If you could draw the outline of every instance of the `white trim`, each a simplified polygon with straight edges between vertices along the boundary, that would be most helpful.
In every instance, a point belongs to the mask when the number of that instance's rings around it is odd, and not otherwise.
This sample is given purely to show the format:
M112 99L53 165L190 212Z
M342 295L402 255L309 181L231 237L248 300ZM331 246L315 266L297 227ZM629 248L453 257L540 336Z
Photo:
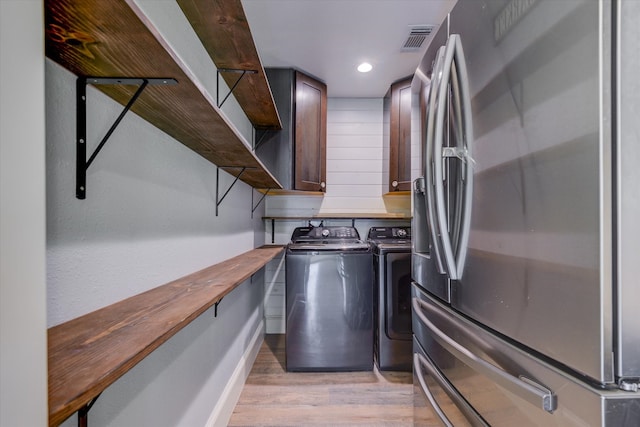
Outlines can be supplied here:
M241 393L245 382L250 372L264 339L264 321L261 321L252 338L247 349L241 358L217 403L207 421L205 427L226 427L231 417Z

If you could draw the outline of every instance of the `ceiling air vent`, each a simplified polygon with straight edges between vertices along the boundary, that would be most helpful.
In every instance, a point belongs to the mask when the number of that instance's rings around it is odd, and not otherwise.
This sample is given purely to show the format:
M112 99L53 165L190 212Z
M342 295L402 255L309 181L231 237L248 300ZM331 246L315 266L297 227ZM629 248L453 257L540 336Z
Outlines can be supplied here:
M423 25L419 26L411 26L409 34L401 50L404 52L414 52L419 50L422 46L427 37L433 32L434 26L428 25Z

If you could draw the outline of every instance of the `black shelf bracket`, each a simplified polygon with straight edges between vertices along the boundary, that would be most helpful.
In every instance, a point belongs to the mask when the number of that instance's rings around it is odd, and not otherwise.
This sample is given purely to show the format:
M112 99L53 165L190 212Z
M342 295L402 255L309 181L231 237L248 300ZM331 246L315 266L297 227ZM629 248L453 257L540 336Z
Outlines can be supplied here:
M76 81L76 185L76 197L79 199L86 199L86 172L126 114L148 85L174 85L178 83L174 78L115 78L93 77L79 77ZM86 104L87 100L86 91L87 84L100 85L139 85L138 89L102 139L88 160L86 160L87 148L87 117Z
M97 400L100 396L102 394L99 394L91 400L84 406L78 410L78 427L87 427L88 425L88 413Z
M219 173L220 167L217 167L216 172L216 208L215 215L218 216L219 214L219 206L222 202L229 192L240 178L247 168L248 167L242 167L240 173L236 176L234 180L229 187L221 197L219 197L219 181L220 183Z
M255 211L268 194L271 189L267 189L265 192L255 205L253 203L254 197L254 193L252 190L252 203L251 218L253 218L253 215Z
M218 306L224 297L214 303L214 317L217 317L218 313Z
M220 109L225 102L232 93L242 79L246 74L256 74L259 72L256 70L250 70L232 69L228 69L223 68L217 69L216 92L216 97L217 107ZM220 101L220 96L219 81L221 73L240 73L239 77L230 89L229 93L226 95L222 101Z
M265 137L266 135L270 133L270 130L266 129L261 129L261 134L259 138L257 136L257 130L254 128L255 133L254 138L253 151L255 152L262 144L266 142Z

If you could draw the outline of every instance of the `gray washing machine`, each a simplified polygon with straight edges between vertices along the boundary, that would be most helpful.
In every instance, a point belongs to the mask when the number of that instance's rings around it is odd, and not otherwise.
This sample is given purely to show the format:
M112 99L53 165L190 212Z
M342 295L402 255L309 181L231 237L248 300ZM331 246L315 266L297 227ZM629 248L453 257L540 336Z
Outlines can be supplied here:
M411 227L371 227L368 234L368 239L372 246L374 257L375 286L374 291L374 351L376 363L380 370L403 371L412 371L412 322L411 299Z
M353 227L334 226L318 227L296 227L286 251L286 371L356 371L373 369L373 289L372 252L369 243L360 240L357 230Z

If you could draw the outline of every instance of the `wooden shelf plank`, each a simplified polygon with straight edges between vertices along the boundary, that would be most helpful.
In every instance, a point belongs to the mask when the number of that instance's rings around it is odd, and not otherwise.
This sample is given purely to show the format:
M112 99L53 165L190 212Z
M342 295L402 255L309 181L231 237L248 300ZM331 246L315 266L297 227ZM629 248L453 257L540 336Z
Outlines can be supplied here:
M48 329L49 409L49 425L55 427L81 408L163 343L263 267L283 251L283 246L263 246L156 288Z
M233 125L218 109L215 102L186 65L139 8L133 0L45 0L46 56L78 76L121 77L175 78L179 84L171 86L148 86L132 107L132 111L221 168L237 176L240 167L249 168L239 179L256 188L283 188L265 168ZM136 91L136 86L116 85L98 85L97 88L124 106Z
M391 192L388 192L384 194L383 193L383 198L388 197L409 197L413 194L412 193L411 191L395 191Z
M261 218L264 220L305 220L328 219L340 220L341 219L378 219L401 220L410 220L412 217L402 213L355 213L333 214L327 213L329 214L318 214L306 216L266 216Z
M327 193L320 191L294 190L285 189L268 189L268 196L285 196L289 195L302 196L313 196L324 197ZM267 189L260 189L259 191L263 194L267 193Z
M240 0L213 1L209 0L177 0L179 5L214 62L219 69L229 69L256 70L257 74L246 74L233 91L234 96L256 128L261 129L282 129L282 124L263 68ZM228 86L232 87L241 75L234 73L221 73Z

